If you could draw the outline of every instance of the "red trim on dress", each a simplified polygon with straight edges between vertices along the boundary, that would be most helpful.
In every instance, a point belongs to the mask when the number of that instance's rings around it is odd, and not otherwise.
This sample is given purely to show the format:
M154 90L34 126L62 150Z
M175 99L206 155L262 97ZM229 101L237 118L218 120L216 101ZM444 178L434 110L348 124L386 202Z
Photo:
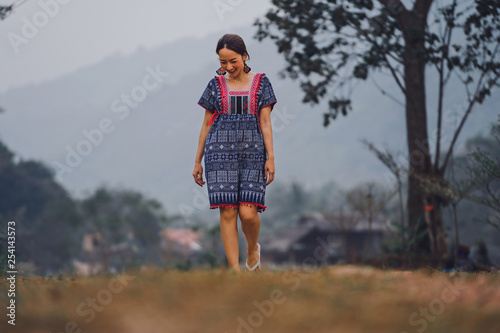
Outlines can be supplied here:
M222 207L234 208L238 208L239 207L238 205L226 204L215 204L217 205L212 205L211 204L210 209L216 209Z
M248 202L239 202L239 204L247 206L253 206L257 207L259 213L260 212L264 212L267 207L267 206L262 205L260 204ZM226 204L215 204L217 205L212 205L211 204L210 209L217 209L221 207L234 208L238 208L239 206L240 205Z
M229 95L232 96L245 96L249 94L249 92L247 91L239 91L231 90L233 91L229 91Z
M228 90L225 83L225 77L222 75L217 78L217 82L219 86L219 90L221 95L221 113L227 113L229 109L228 106L227 95L228 97Z
M211 118L208 125L212 125L218 115L225 112L226 109L227 111L227 100L226 95L227 97L227 91L225 85L220 81L224 79L223 75L219 75L221 76L215 77L217 85L219 86L219 90L221 97L221 112L217 112L217 110L215 110L215 111Z
M257 207L259 212L264 212L267 207L267 206L262 205L260 204L248 202L239 202L240 204L248 206L253 206Z
M270 105L276 104L278 102L274 101L266 105L261 108L262 109ZM271 110L272 112L272 109Z
M262 77L266 74L256 73L255 75L250 94L250 113L256 115L260 131L261 129L260 120L257 102L258 98L258 91L262 83Z
M250 106L250 110L249 110L251 114L258 114L257 103L258 98L257 94L259 89L261 85L262 75L261 73L256 73L252 85L250 92L251 97Z
M199 103L196 103L205 109L211 112L213 112L213 114L209 122L209 125L211 125L215 119L215 117L216 117L218 113L217 110L213 111L205 108L204 106Z

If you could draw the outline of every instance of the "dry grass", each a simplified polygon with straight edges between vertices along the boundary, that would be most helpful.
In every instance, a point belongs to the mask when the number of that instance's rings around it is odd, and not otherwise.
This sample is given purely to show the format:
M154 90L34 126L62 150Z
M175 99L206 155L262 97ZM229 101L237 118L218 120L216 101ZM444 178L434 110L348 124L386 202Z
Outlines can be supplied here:
M43 333L78 332L105 333L192 332L242 333L261 332L300 332L329 333L380 332L477 333L500 333L500 278L498 273L458 273L447 275L428 269L415 271L386 271L368 267L348 266L334 266L317 270L300 270L264 271L257 273L237 273L223 270L167 271L156 269L128 273L130 279L122 283L114 276L105 276L68 280L33 278L17 278L17 324L14 328L6 323L6 316L2 313L1 332ZM1 307L5 313L7 280L1 281ZM85 302L96 299L96 311Z

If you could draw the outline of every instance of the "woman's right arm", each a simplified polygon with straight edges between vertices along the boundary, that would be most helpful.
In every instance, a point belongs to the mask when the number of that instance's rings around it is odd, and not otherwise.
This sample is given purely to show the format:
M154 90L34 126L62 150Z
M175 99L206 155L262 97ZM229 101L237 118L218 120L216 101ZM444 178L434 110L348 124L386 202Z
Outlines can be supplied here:
M205 142L209 131L211 126L209 123L212 116L213 112L205 109L205 115L200 132L198 148L195 159L195 165L193 173L194 180L199 186L203 186L205 183L203 180L203 174L202 159L204 154L205 146Z

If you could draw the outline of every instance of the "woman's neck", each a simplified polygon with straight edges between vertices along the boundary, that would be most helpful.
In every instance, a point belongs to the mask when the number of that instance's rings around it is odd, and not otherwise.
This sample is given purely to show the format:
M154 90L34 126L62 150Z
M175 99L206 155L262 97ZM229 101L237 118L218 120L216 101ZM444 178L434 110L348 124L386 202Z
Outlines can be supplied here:
M251 72L247 73L244 73L243 71L237 76L239 77L234 78L228 75L226 77L228 80L233 81L239 82L243 81L247 78L252 76L252 74Z

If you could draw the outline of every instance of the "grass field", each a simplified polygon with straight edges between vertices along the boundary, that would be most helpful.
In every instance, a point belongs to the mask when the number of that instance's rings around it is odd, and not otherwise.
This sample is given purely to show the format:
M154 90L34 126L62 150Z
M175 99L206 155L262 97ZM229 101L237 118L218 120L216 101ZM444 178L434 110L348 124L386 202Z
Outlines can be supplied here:
M369 267L338 265L313 270L300 267L295 270L264 271L257 273L239 273L223 270L200 270L186 271L151 269L123 274L72 279L18 278L16 282L16 326L8 325L7 313L9 281L1 280L1 307L3 311L0 332L44 333L77 332L101 333L211 332L224 333L276 332L347 333L361 332L496 333L500 332L500 277L498 273L441 273L428 268L415 271L381 270Z

